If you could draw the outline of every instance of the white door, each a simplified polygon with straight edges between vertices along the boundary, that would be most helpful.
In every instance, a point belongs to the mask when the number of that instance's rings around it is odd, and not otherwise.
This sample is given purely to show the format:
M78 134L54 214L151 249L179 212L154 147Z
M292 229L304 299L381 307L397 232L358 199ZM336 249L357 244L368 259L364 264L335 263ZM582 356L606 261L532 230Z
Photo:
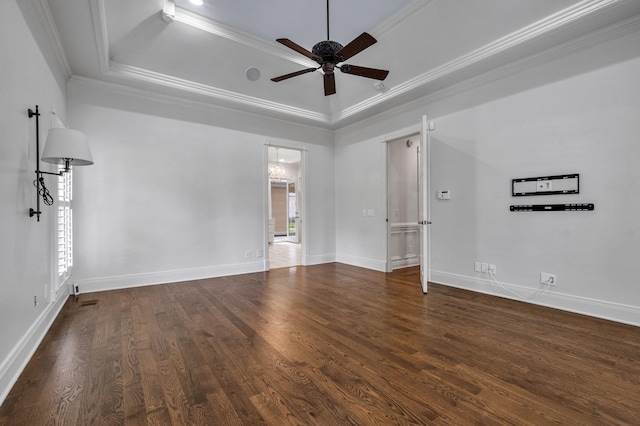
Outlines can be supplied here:
M428 282L430 278L430 270L429 253L430 249L429 238L430 213L429 202L430 197L429 180L430 145L429 128L426 115L422 117L421 134L421 143L419 148L418 163L419 172L418 187L418 197L419 213L418 217L420 233L419 237L420 241L420 277L423 293L428 293Z
M287 241L295 243L299 242L298 226L299 220L299 216L297 194L297 184L293 181L288 181L286 185L287 221Z

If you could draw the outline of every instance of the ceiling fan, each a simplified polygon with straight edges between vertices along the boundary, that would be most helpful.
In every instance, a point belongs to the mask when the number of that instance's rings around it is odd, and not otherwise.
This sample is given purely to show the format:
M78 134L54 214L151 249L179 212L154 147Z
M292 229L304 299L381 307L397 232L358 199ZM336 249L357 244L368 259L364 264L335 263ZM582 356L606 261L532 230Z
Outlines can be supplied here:
M390 71L341 63L354 56L377 42L376 38L365 32L363 33L345 46L337 42L330 40L329 33L329 0L327 0L327 40L320 42L313 46L311 52L292 41L286 38L279 38L276 41L317 62L320 66L305 69L270 79L275 82L279 82L294 77L321 69L324 74L324 90L325 96L336 94L335 77L334 71L337 67L341 72L345 73L378 80L384 80Z

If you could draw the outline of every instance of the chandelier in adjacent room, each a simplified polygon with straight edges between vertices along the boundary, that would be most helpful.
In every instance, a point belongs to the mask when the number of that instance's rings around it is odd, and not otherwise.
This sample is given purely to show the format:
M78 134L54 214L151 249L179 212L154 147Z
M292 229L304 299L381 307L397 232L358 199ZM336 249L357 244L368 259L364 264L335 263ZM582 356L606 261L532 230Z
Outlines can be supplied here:
M268 169L268 173L269 179L273 182L286 182L286 170L281 163L280 165L278 152L279 148L275 148L276 150L276 162L270 162Z

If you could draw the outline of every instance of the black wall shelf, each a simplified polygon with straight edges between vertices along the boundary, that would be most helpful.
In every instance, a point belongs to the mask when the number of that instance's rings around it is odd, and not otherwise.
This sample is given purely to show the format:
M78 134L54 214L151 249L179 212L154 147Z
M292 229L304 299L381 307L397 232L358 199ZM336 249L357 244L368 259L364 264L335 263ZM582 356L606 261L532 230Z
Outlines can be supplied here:
M548 204L526 205L510 205L510 211L515 212L545 211L593 211L595 207L593 203L578 203L574 204Z

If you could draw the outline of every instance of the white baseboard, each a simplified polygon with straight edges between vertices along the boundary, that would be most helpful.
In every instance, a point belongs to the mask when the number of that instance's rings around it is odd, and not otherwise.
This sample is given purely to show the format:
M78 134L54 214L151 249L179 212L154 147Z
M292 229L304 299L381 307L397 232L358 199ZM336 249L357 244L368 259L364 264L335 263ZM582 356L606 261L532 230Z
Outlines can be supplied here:
M264 271L266 266L265 261L258 261L256 262L218 266L156 272L95 278L79 280L72 283L79 287L79 293L85 293L121 289L177 282L244 274Z
M550 291L539 298L531 300L523 300L499 288L493 281L439 271L431 270L430 282L487 294L511 299L581 314L627 324L636 326L640 326L640 307L604 301ZM535 289L501 282L501 286L522 294L533 294Z
M410 267L417 266L420 264L418 256L413 258L396 260L392 260L391 265L392 263L392 270Z
M336 257L335 254L324 254L320 255L312 255L314 256L308 255L306 257L306 266L317 265L321 264L332 263L336 261Z
M336 257L337 262L360 267L374 270L382 272L387 272L387 263L384 261L377 260L342 254L338 254Z
M42 312L20 340L10 352L0 365L0 405L2 404L41 342L67 300L68 296L65 285L57 295L56 301L47 305Z

